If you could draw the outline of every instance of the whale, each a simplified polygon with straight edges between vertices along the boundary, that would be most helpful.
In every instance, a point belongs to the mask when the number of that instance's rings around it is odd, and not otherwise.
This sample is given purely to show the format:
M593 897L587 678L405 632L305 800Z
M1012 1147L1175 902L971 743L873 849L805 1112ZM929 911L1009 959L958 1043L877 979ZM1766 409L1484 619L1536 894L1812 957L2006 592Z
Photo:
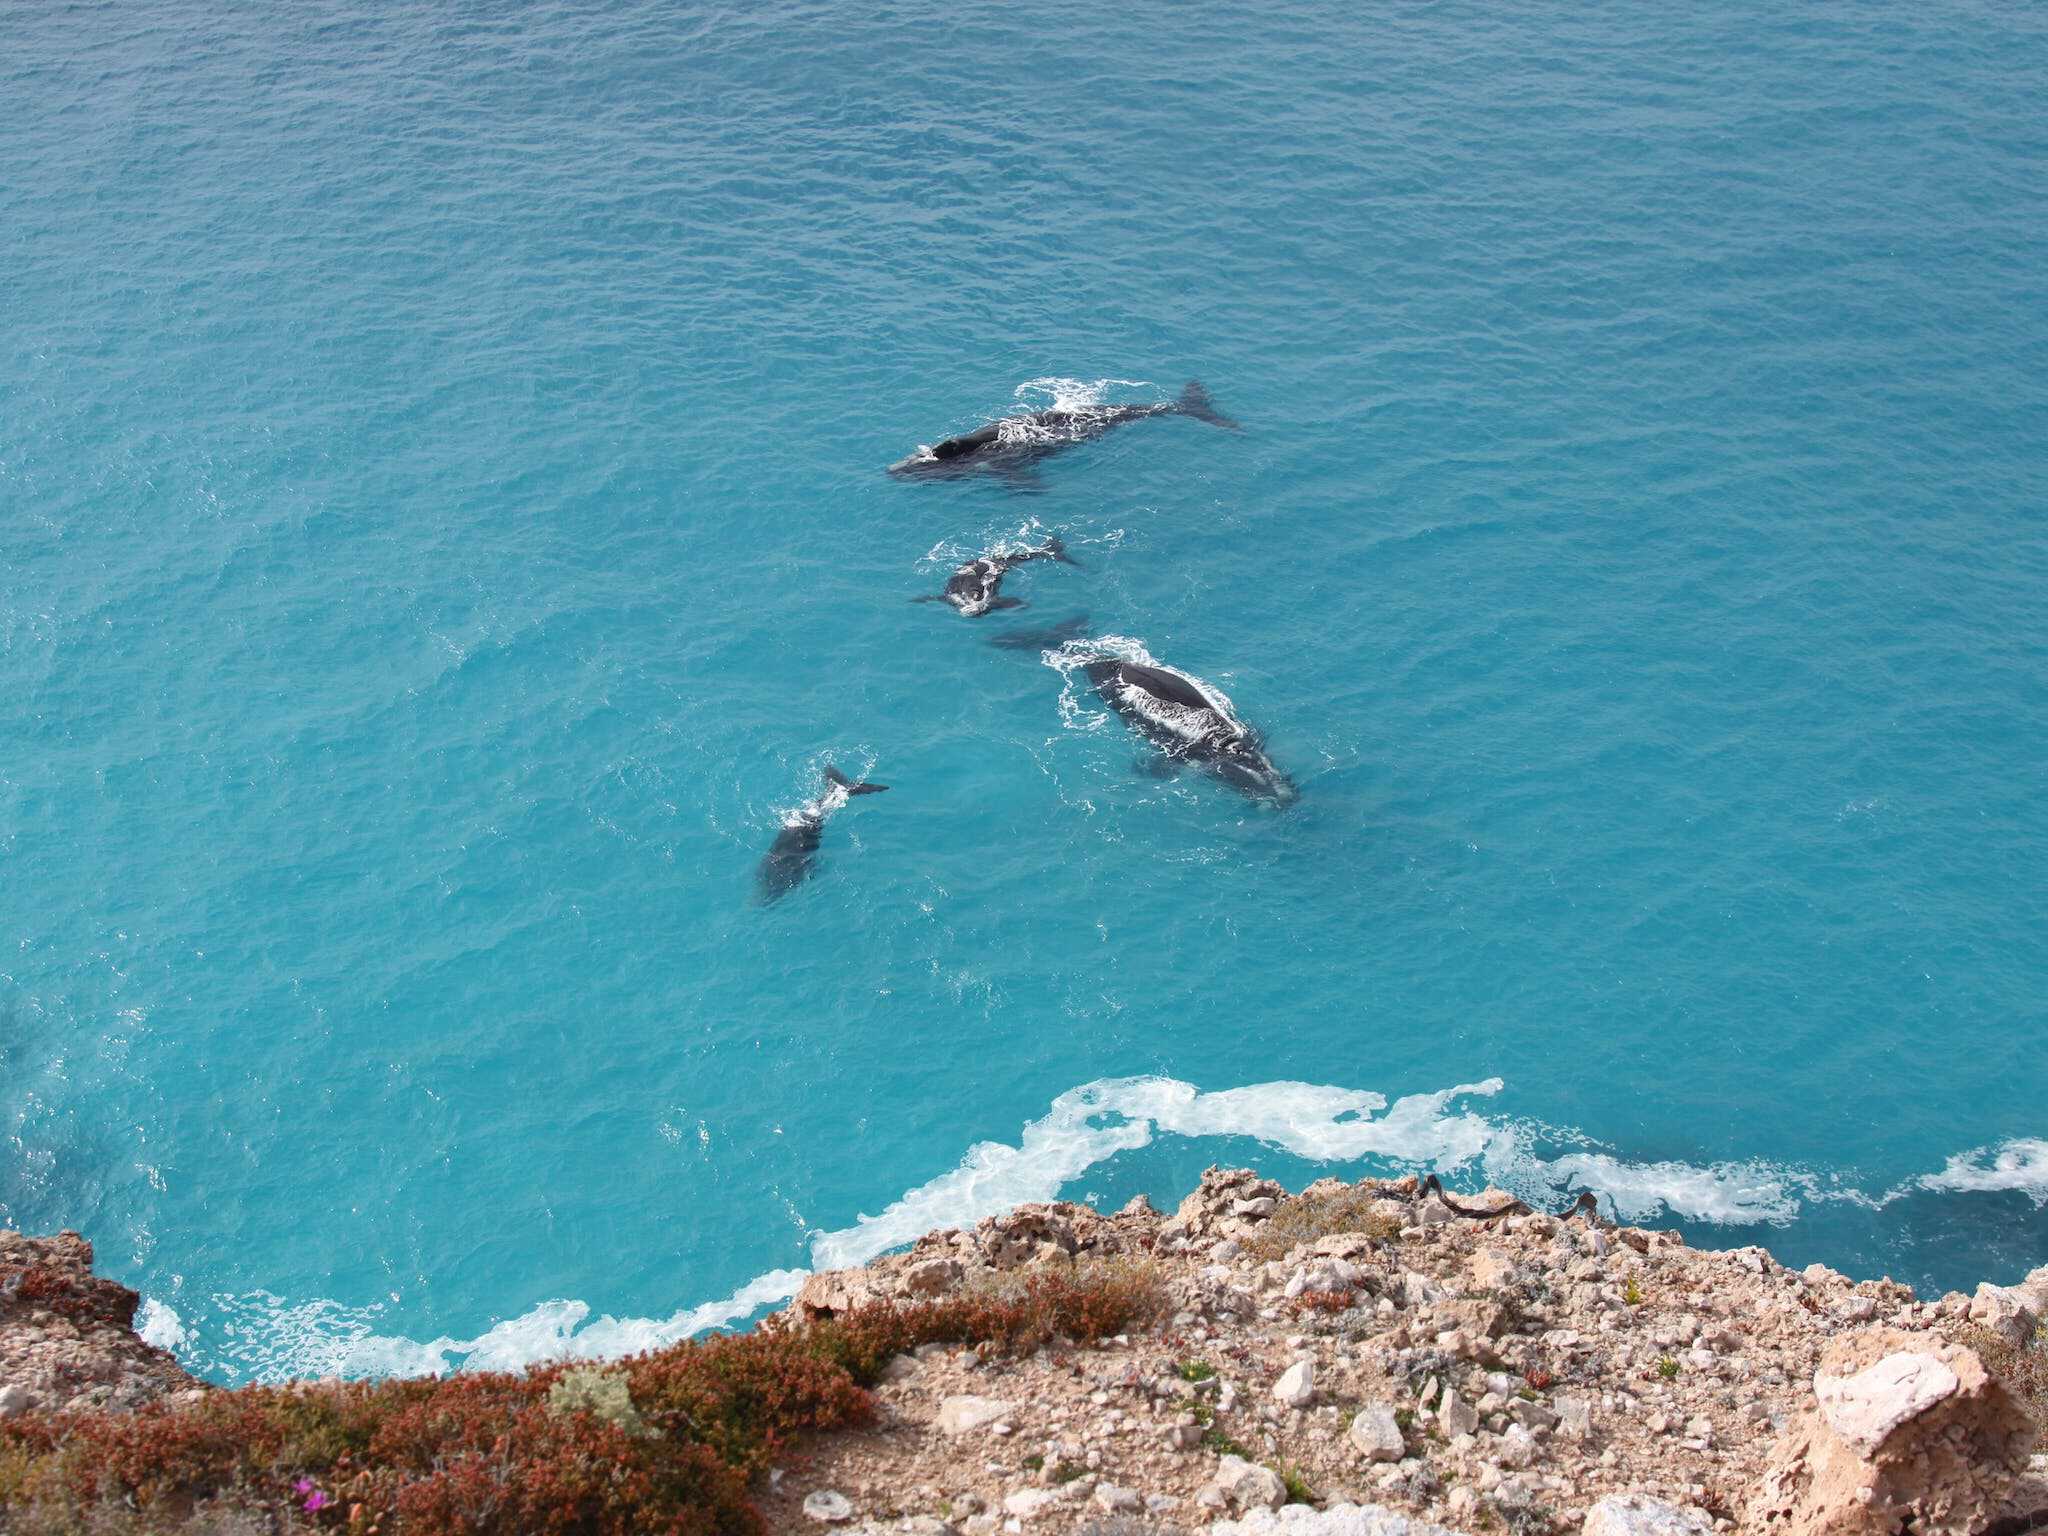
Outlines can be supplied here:
M819 795L785 815L780 830L757 870L757 894L762 904L774 903L808 879L815 871L822 833L827 820L853 797L885 791L889 786L872 782L851 780L829 763L823 770L826 786Z
M1294 804L1301 793L1293 780L1272 762L1259 735L1236 717L1229 700L1205 682L1173 668L1104 657L1085 664L1083 670L1100 698L1164 754L1163 760L1147 767L1169 773L1190 762L1203 767L1249 798L1281 808Z
M1000 596L1001 582L1009 570L1035 560L1050 559L1079 567L1058 537L1049 537L1042 545L1023 548L1003 548L986 553L956 567L941 593L921 596L915 602L945 602L965 618L978 618L992 611L1024 606L1022 599Z
M1187 416L1227 430L1239 430L1239 423L1218 411L1200 381L1190 381L1175 401L1143 405L1089 405L1051 409L1008 417L919 450L889 466L889 473L897 478L918 480L952 478L978 472L992 472L1021 488L1032 484L1036 465L1047 457L1136 421L1162 416Z

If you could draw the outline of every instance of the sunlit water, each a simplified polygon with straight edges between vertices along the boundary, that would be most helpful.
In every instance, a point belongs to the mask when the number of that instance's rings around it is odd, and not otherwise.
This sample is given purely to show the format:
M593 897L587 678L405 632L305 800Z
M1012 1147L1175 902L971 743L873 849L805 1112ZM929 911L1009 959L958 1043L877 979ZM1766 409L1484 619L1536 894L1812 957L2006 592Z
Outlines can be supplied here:
M0 1220L83 1229L188 1361L216 1377L443 1367L644 1345L772 1303L794 1276L1026 1198L1175 1199L1209 1161L1251 1162L1285 1179L1427 1167L1556 1206L1591 1186L1623 1217L1943 1287L2048 1261L2048 751L2048 300L2048 13L2026 8L1129 7L169 4L10 8L0 32ZM1071 669L1074 618L1223 690L1303 793L1278 813L1198 771L1171 776ZM891 480L891 461L997 416L1066 401L1169 401L1194 377L1244 429L1145 419L1044 461L1033 479ZM892 785L831 817L809 882L761 906L756 865L829 762ZM997 539L1061 534L1084 569L1034 562L1004 583L1030 606L971 622L916 598Z

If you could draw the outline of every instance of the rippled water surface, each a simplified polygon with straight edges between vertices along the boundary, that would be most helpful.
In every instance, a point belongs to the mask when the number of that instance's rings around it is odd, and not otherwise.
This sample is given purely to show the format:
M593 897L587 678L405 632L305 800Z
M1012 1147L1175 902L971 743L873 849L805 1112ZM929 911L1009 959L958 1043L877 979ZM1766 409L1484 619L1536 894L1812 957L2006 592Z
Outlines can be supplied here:
M826 1264L1025 1198L1174 1198L1208 1161L1253 1161L1285 1179L1424 1166L1556 1204L1590 1185L1626 1216L1920 1284L1954 1285L2048 1261L2048 602L2047 19L2029 7L1112 6L165 4L0 10L0 1220L84 1229L188 1361L218 1377L404 1369L629 1347L750 1311ZM1157 760L1072 669L1074 619L1223 689L1303 793L1280 813ZM916 448L1022 408L1171 400L1196 377L1243 429L1144 419L1015 476L905 482L882 471ZM828 762L892 785L827 822L813 879L763 907L755 867ZM973 622L913 599L997 539L1060 533L1084 568L1034 562L1004 585L1030 605Z

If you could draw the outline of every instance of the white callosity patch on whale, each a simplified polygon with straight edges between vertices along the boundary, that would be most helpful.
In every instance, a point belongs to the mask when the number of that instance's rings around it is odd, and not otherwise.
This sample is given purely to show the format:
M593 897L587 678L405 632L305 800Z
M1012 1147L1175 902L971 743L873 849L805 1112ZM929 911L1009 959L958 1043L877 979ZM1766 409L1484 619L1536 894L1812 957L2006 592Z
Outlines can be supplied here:
M1950 1158L1941 1171L1924 1175L1916 1183L1919 1188L1946 1191L1984 1193L2015 1191L2026 1195L2038 1207L2048 1204L2048 1139L2019 1137L1994 1147L1979 1148Z
M1090 710L1081 704L1074 676L1096 662L1120 661L1168 672L1185 682L1210 704L1206 713L1160 699L1144 690L1125 686L1121 692L1132 708L1191 742L1220 733L1242 740L1250 734L1228 695L1211 683L1159 662L1139 640L1120 634L1071 640L1040 654L1044 664L1061 673L1064 680L1060 704L1061 719L1071 729L1096 729L1110 718L1105 712Z
M1157 387L1148 381L1107 378L1086 381L1060 376L1045 376L1025 381L1014 388L1013 397L1026 412L1050 410L1081 410L1124 403L1147 403L1143 401L1126 402L1112 399L1112 395L1121 391L1157 391Z
M813 1234L810 1258L821 1269L858 1265L937 1228L966 1225L1026 1202L1056 1198L1092 1169L1163 1137L1251 1139L1312 1162L1430 1170L1505 1187L1542 1206L1554 1206L1574 1188L1595 1188L1624 1220L1648 1220L1663 1211L1697 1221L1746 1224L1790 1220L1812 1175L1755 1164L1633 1163L1584 1149L1551 1158L1539 1149L1559 1138L1535 1124L1491 1119L1457 1102L1501 1093L1499 1078L1396 1099L1365 1089L1274 1081L1208 1093L1168 1077L1100 1079L1062 1094L1010 1144L988 1140L972 1147L955 1167L845 1228ZM438 1374L458 1367L508 1369L561 1358L608 1358L657 1347L749 1316L792 1297L807 1271L786 1268L764 1274L728 1296L660 1318L591 1317L587 1302L547 1301L474 1337L415 1340L375 1332L376 1308L347 1308L327 1301L291 1306L267 1295L215 1298L217 1339L193 1339L190 1363L255 1379L334 1374L357 1376Z
M1200 710L1160 698L1141 687L1126 682L1115 685L1125 708L1192 747L1207 740L1240 740L1245 734L1243 726L1214 708Z
M1071 442L1085 437L1104 420L1105 414L1131 406L1156 406L1166 404L1157 398L1159 388L1148 381L1105 378L1088 381L1058 376L1048 376L1025 381L1012 392L1020 412L997 418L998 442L1005 446ZM1061 412L1071 419L1053 424L1039 419L1046 412ZM1134 393L1149 394L1152 398L1119 398Z

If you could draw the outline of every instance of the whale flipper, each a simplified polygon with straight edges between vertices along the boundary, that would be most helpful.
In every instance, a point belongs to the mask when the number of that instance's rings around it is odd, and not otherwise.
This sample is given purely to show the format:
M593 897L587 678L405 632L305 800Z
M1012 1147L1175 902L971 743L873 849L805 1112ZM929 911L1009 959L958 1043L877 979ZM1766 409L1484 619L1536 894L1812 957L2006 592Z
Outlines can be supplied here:
M1041 493L1046 488L1043 479L1036 469L1027 464L1014 464L998 464L991 466L1006 488L1015 493Z
M1178 406L1180 413L1228 430L1241 430L1240 423L1217 410L1206 389L1199 380L1189 380L1179 397Z
M985 642L996 649L1041 651L1057 649L1066 642L1084 637L1088 632L1091 616L1081 613L1048 628L1010 631L992 636Z

